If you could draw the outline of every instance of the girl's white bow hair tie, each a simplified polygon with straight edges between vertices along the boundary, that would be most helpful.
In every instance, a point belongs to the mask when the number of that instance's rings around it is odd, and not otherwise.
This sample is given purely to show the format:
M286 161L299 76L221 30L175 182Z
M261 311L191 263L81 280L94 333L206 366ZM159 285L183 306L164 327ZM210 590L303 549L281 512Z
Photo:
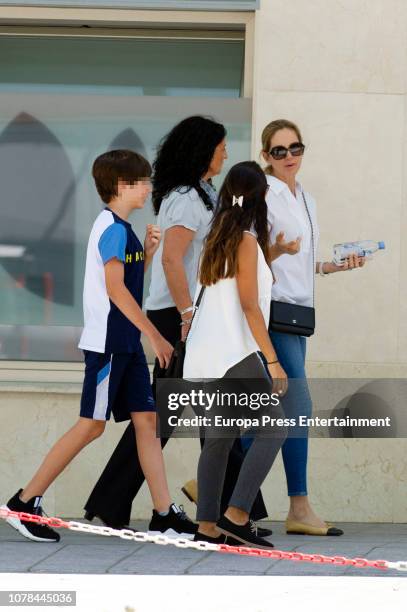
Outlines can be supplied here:
M242 195L239 197L233 196L232 202L232 206L239 205L241 208L243 205L243 195Z

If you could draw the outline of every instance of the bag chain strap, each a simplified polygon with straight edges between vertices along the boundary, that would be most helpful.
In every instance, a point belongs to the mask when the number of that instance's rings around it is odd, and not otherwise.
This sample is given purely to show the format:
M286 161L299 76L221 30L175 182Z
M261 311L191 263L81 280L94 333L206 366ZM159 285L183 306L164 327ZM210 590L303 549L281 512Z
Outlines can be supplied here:
M310 213L308 207L305 196L303 190L302 192L302 196L309 221L311 230L312 253L313 271L313 297L312 299L313 307L315 307L315 277L316 269L315 254L314 235L313 226Z
M190 326L189 328L186 336L184 342L186 342L190 332L195 315L199 307L200 303L202 299L205 288L205 286L202 286L195 305L193 314L191 320Z

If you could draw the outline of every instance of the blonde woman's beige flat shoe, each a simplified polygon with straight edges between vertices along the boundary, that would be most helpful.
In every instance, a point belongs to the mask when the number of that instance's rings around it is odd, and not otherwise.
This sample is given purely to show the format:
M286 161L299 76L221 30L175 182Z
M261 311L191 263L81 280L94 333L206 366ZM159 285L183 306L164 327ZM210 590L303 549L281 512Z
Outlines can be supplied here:
M334 526L327 525L327 527L321 527L323 528L316 527L303 523L295 521L287 520L285 524L287 534L305 535L324 536L339 536L343 534L343 530L339 529Z
M196 479L192 479L184 484L181 490L191 502L197 504L198 496L198 486L197 481Z

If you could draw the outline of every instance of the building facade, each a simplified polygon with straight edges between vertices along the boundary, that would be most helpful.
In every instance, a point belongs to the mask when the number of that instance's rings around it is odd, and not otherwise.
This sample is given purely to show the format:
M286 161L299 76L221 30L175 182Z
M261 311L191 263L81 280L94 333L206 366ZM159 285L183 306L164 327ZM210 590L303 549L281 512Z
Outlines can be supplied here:
M317 200L321 235L320 258L331 259L333 243L361 239L385 240L387 250L368 264L365 270L316 280L318 332L309 343L308 370L311 377L350 379L404 378L407 372L406 259L403 231L406 226L406 125L407 7L402 0L286 1L278 0L73 0L0 1L0 357L0 491L14 492L16 480L22 485L57 436L76 418L82 377L81 356L76 347L82 321L83 262L88 232L100 206L89 177L92 162L98 153L112 147L132 147L152 160L159 140L176 121L195 112L211 115L225 123L228 131L229 166L242 159L259 159L261 129L271 120L286 117L300 124L307 147L300 179ZM407 471L405 439L312 439L310 445L309 486L317 511L329 520L404 522L407 510ZM84 500L123 428L111 425L105 437L84 452L46 495L49 512L80 517ZM190 466L196 463L199 448L195 440L173 440L165 450L171 487L177 497L184 480L194 476ZM273 518L283 518L287 507L286 487L280 462L266 481L265 494ZM133 516L149 516L149 499L144 490ZM136 231L153 218L149 206L134 220Z

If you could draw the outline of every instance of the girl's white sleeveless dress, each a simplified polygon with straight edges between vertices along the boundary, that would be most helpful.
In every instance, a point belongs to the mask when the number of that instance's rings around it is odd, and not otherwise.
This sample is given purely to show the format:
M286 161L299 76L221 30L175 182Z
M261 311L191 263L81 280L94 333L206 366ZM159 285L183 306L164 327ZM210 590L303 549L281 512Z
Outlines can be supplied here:
M254 339L241 306L236 278L220 279L216 284L206 287L200 306L195 315L187 340L183 376L187 379L211 379L224 377L226 371L252 353L259 351L259 347ZM269 322L270 306L273 277L259 244L257 242L258 252L257 274L258 288L258 300L267 328ZM201 286L198 282L194 302L196 302ZM249 232L255 237L254 232Z

